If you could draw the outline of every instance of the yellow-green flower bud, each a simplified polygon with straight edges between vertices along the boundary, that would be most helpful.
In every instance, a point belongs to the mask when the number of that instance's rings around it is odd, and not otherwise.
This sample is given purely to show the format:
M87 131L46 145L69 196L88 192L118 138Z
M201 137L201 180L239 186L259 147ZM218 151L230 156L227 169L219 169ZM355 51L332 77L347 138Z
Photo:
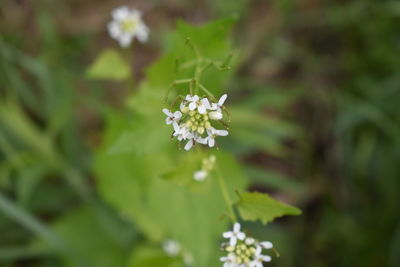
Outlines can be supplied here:
M227 252L233 252L235 248L233 247L235 246L227 246L226 249Z
M200 126L200 128L199 126L197 130L200 135L204 133L205 130L204 127Z

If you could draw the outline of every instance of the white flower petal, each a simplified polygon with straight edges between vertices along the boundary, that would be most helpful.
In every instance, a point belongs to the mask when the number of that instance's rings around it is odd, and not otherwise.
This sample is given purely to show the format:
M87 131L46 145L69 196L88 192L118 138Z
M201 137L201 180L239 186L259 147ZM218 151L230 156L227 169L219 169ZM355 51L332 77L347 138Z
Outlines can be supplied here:
M227 136L229 134L227 130L216 130L215 133L216 134L219 136Z
M201 101L202 105L207 109L211 109L211 107L208 99L207 98L203 98Z
M227 98L227 94L223 94L225 95L222 95L218 102L218 106L222 106L226 100Z
M206 138L197 138L196 141L198 143L205 145L208 143L208 139Z
M236 233L240 232L241 225L239 223L235 223L233 227L233 232Z
M211 111L213 112L209 112L208 115L210 119L215 120L221 120L223 118L223 114L221 112L215 111Z
M255 255L257 258L260 254L261 256L262 248L259 246L256 247Z
M137 38L141 43L147 42L149 34L149 30L147 26L142 23L141 23L137 26L136 33Z
M121 6L121 7L114 9L111 14L114 20L122 20L126 18L129 15L130 11L128 7L126 6Z
M238 234L237 232L237 238L241 240L244 240L246 236L243 232L239 232Z
M173 115L171 111L165 108L161 110L163 111L162 112L168 116L172 116Z
M107 26L108 30L109 33L112 38L117 39L118 37L121 33L121 31L119 25L116 21L113 21L109 22Z
M269 249L273 247L273 244L272 243L268 241L263 241L265 242L260 242L260 246L265 249Z
M190 150L192 148L193 144L193 139L192 139L188 141L184 148L186 151Z
M198 108L199 113L201 114L205 114L206 112L206 107L203 105L199 105Z
M174 119L180 119L182 117L182 113L180 111L176 111L176 113L175 111L173 115Z
M179 126L175 121L173 124L174 131L177 133L181 132L181 128Z
M235 246L237 242L237 238L234 236L233 235L230 239L229 243L231 246Z
M265 262L270 262L271 261L271 257L267 255L260 255L260 259Z
M247 237L245 240L246 245L251 245L255 243L255 239L250 237Z
M209 147L214 147L215 143L215 139L213 137L209 137L208 139L208 143Z
M189 105L189 109L191 110L195 110L197 106L198 105L194 102L191 102Z
M231 238L233 236L233 232L229 231L230 232L224 232L223 235L224 238Z
M120 46L125 48L127 47L131 44L133 36L129 34L124 34L120 36L118 40L120 45Z

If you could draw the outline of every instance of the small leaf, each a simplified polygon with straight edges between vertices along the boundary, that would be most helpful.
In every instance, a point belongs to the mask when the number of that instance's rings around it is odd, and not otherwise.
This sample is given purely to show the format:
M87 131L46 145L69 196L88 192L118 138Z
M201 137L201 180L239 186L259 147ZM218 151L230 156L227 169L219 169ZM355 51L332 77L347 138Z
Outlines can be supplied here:
M258 219L263 223L272 222L275 218L287 215L299 215L302 213L299 209L276 200L270 197L269 195L261 193L251 193L247 192L240 195L240 199L237 205L242 219L246 220L255 221Z
M121 54L117 51L112 49L107 49L100 54L92 64L87 71L87 77L91 79L101 79L120 80L124 80L128 78L130 74L130 68L127 62L123 58Z

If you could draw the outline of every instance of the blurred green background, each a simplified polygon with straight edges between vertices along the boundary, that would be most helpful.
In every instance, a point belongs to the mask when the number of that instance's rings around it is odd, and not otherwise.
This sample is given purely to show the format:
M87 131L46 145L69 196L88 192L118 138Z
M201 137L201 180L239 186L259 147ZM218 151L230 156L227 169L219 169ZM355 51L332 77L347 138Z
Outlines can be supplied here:
M128 4L143 11L145 21L151 29L150 42L145 44L134 43L135 55L131 59L136 82L144 78L144 70L161 55L167 40L167 33L173 30L178 18L196 25L233 14L239 15L231 36L239 64L223 89L230 95L228 105L234 104L232 128L237 129L230 140L220 142L242 162L252 190L266 192L303 210L302 216L279 219L266 227L256 223L245 224L258 237L273 241L282 255L267 266L381 266L400 267L400 108L400 2L392 0L358 0L334 1L312 0L251 0L185 1L181 0L99 1L2 0L0 7L0 266L75 266L76 250L88 264L82 266L125 266L126 257L144 238L131 223L120 216L96 191L97 178L92 166L95 152L101 144L105 125L104 110L122 110L131 89L126 83L92 81L85 77L86 70L101 49L118 46L107 34L105 26L110 19L110 11L119 5ZM89 212L81 203L91 203ZM40 244L39 237L47 246Z

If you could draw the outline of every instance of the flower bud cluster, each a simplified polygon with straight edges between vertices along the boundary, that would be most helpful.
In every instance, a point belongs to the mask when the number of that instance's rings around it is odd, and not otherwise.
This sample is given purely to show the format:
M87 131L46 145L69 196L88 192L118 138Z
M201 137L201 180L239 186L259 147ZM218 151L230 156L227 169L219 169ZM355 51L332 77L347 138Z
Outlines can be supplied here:
M223 105L228 95L224 94L217 103L210 102L208 98L201 98L197 95L187 95L180 105L180 111L171 112L169 109L163 109L163 112L167 115L166 122L168 125L172 124L174 131L173 136L176 137L178 141L182 141L187 140L184 150L190 150L194 144L198 143L212 147L215 145L215 138L218 136L228 136L228 130L218 130L212 125L217 121L222 121L223 117Z
M272 248L272 243L268 241L260 242L255 239L251 237L246 236L246 234L240 231L240 224L235 222L233 231L223 233L223 237L229 239L229 242L222 243L221 248L228 254L220 259L224 263L223 267L263 267L263 262L267 262L271 261L271 257L267 255L262 254L263 250Z

